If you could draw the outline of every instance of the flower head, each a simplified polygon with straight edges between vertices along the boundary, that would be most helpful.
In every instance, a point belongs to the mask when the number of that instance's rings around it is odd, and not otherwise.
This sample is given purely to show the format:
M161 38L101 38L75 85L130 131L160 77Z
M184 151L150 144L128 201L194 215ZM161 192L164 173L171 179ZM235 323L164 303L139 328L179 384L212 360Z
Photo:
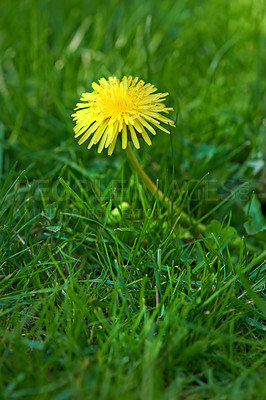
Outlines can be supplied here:
M76 105L75 112L72 116L76 124L74 128L75 137L82 136L78 143L82 144L90 137L92 137L88 146L89 150L95 144L99 142L98 152L100 153L104 147L108 149L108 154L112 155L118 135L122 136L122 147L124 150L127 146L128 140L132 140L134 145L137 149L140 147L138 137L142 137L148 145L151 145L151 141L147 131L156 136L155 127L167 133L171 133L161 125L161 122L174 126L174 122L160 113L168 113L173 108L166 108L163 102L168 93L154 93L158 90L152 85L136 78L128 77L124 77L120 80L115 77L109 77L107 80L103 78L99 80L99 84L95 83L92 84L93 92L89 93L83 93L81 99L82 103Z

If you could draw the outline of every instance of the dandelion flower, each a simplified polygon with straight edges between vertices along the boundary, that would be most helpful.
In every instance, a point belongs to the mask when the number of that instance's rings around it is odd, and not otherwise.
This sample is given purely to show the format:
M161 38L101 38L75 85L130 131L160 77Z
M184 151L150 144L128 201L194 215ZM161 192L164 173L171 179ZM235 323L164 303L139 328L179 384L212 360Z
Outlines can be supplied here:
M174 109L165 107L163 103L168 93L154 93L158 90L148 82L146 85L142 79L129 77L124 77L120 80L115 77L103 78L99 80L99 84L95 83L92 84L93 92L89 93L83 93L81 99L82 103L77 103L74 114L72 116L76 124L74 128L75 137L81 137L78 143L82 145L90 136L91 138L88 149L99 142L98 152L101 153L104 148L108 148L108 154L112 155L118 135L120 135L122 140L122 148L126 149L129 140L132 140L135 147L139 149L140 146L138 138L143 138L148 145L152 145L147 131L156 136L156 128L157 128L169 134L170 132L160 124L163 123L174 127L174 122L160 113L167 113Z

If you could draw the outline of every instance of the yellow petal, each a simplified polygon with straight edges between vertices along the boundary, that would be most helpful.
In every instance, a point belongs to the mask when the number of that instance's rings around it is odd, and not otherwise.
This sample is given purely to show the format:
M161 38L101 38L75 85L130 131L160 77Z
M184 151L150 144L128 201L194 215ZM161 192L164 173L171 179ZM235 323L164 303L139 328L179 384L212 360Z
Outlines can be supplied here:
M98 142L101 138L106 128L107 124L106 120L105 122L100 125L94 135L88 147L88 148L92 148L90 147L94 144L97 144Z
M141 117L138 118L138 119L142 125L146 127L153 135L156 135L156 131L154 129L146 120Z
M170 131L169 131L160 125L157 125L157 129L158 128L163 131L169 134L170 134Z
M122 134L122 149L125 149L127 146L127 128L125 124L123 125Z
M133 143L136 148L139 149L140 147L138 139L136 135L135 129L133 128L131 124L127 125L129 126L130 131Z
M78 143L81 144L85 142L89 137L92 133L94 133L100 124L101 123L95 122L91 127L84 135L79 141Z
M108 134L107 129L103 135L98 148L98 153L101 153L104 147L106 140L108 136Z
M145 141L149 146L153 144L152 143L147 133L143 127L142 132L142 134L141 132L143 138Z
M117 133L114 138L114 139L110 145L108 149L108 155L112 155L112 153L113 153L116 142L117 137L118 133Z

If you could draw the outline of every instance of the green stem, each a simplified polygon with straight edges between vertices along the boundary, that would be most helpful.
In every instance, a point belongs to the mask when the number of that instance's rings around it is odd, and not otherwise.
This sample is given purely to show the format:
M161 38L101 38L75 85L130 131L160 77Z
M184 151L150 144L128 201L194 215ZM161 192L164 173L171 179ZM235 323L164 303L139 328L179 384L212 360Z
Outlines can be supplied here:
M170 199L163 194L152 181L145 172L139 163L130 145L128 145L126 149L127 156L138 175L142 180L147 188L153 195L157 195L160 201L166 205L170 208L172 207L172 203ZM199 233L204 233L206 228L203 224L199 223L189 218L189 216L184 212L180 210L175 206L173 206L173 210L180 215L180 221L184 226L188 227L194 224L198 226Z
M174 211L180 216L180 221L182 225L186 227L190 227L194 225L197 225L199 233L204 234L206 230L206 226L201 223L197 223L194 219L190 218L187 214L174 205L172 203L170 199L164 195L148 176L140 165L130 145L128 144L126 151L128 158L138 175L142 180L149 191L154 195L158 196L159 201L163 203L170 208L173 207ZM237 237L230 243L230 247L235 248L240 248L242 245L242 241L240 237ZM247 249L251 251L257 250L253 246L246 242Z
M160 201L165 200L167 204L169 201L165 196L164 198L163 194L156 186L148 176L143 169L139 163L129 143L126 149L127 156L132 165L140 178L141 178L145 185L148 189L153 195L157 195L156 194L158 190L158 196Z

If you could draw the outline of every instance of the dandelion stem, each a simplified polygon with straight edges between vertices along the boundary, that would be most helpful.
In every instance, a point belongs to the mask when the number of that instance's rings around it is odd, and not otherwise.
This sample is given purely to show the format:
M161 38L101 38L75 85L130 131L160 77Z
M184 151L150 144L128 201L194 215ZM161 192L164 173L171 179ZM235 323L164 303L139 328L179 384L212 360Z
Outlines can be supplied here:
M153 182L148 176L143 169L139 163L129 143L126 149L127 156L132 165L140 178L141 178L145 185L152 194L154 195L158 192L158 196L160 201L164 200L163 199L167 202L169 201L163 194L156 186Z
M193 218L188 216L185 212L180 210L177 206L174 205L168 197L166 197L147 175L139 163L129 143L126 149L127 156L130 162L134 168L138 175L142 180L149 191L154 195L158 196L159 201L166 205L169 208L174 210L176 214L178 214L180 218L180 221L183 226L188 228L193 226L197 226L199 233L204 234L206 230L206 226L201 223L197 223ZM241 248L242 244L242 239L237 236L229 244L231 248ZM254 251L253 245L247 242L246 245L247 249Z
M158 196L159 201L161 202L171 209L172 208L180 217L180 221L182 225L188 228L196 225L199 233L204 234L206 230L206 226L201 223L197 223L193 218L188 216L184 211L182 211L172 203L170 199L164 195L148 176L143 169L139 163L129 143L126 149L127 156L130 162L134 168L138 175L142 180L149 191L154 195ZM237 236L229 244L231 248L239 248L242 246L242 242L241 238ZM254 251L253 245L246 243L246 248Z
M170 199L164 195L161 191L153 182L148 176L143 169L139 163L129 143L126 149L127 156L130 162L140 178L141 178L143 182L149 191L154 195L158 196L159 201L163 203L170 208L172 207L176 213L180 215L180 220L182 224L186 227L196 224L200 233L204 233L206 228L204 224L200 223L197 223L184 212L179 209L173 205Z

